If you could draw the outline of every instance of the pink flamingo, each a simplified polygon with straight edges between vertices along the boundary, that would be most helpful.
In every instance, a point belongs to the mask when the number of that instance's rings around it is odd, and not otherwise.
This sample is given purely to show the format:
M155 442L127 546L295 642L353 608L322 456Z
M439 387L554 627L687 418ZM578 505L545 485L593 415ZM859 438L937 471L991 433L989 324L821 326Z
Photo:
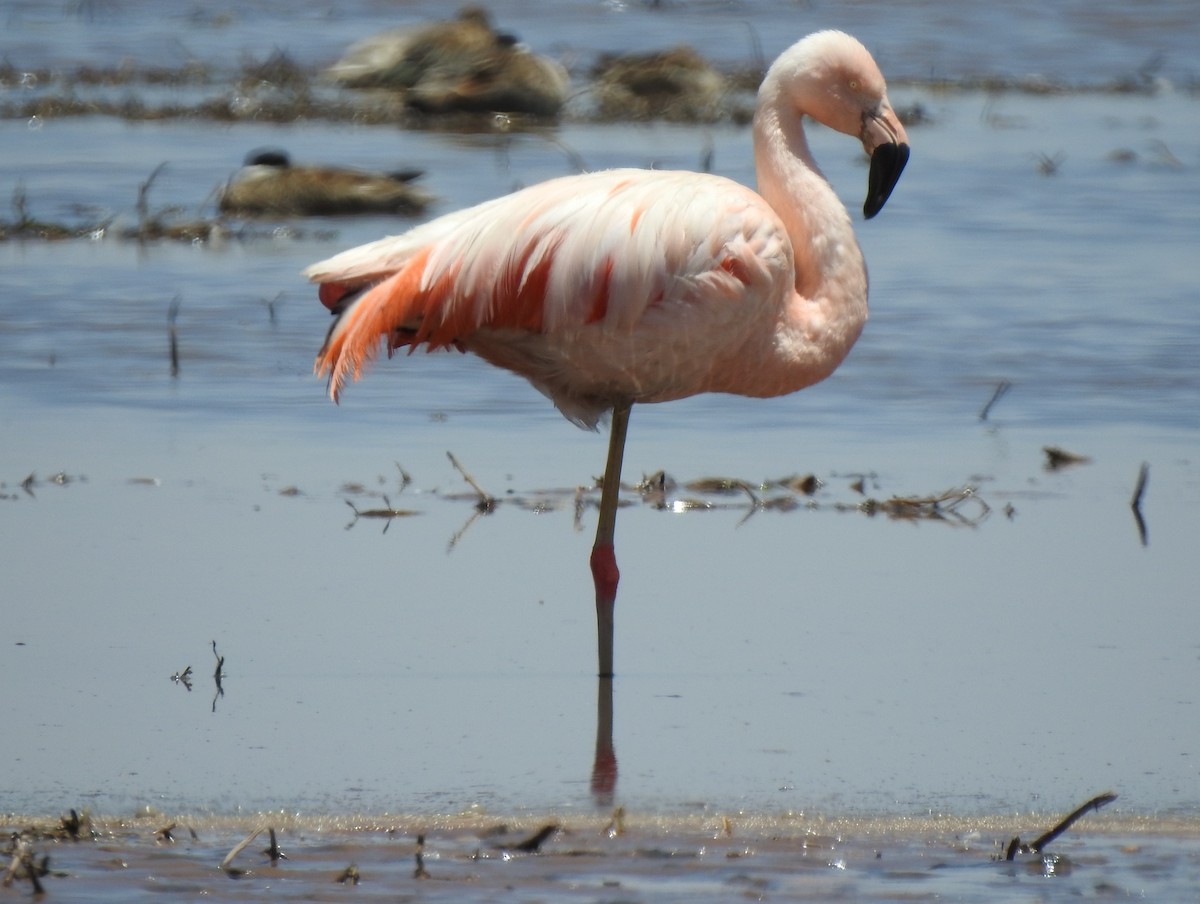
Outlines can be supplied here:
M774 62L759 89L753 134L759 194L729 179L700 173L620 169L554 179L434 220L402 234L359 246L309 268L305 274L320 285L320 299L337 316L316 359L315 372L329 377L329 394L336 401L348 377L358 378L385 338L389 355L400 347L466 350L525 377L577 425L592 429L611 411L611 433L591 565L596 593L600 676L613 675L613 611L619 577L613 543L624 445L632 403L663 402L710 391L769 398L798 390L828 377L848 353L867 319L867 272L849 215L811 157L801 120L805 115L860 140L871 161L865 216L871 218L884 206L909 157L906 132L887 98L885 80L864 45L844 33L824 30L800 40Z

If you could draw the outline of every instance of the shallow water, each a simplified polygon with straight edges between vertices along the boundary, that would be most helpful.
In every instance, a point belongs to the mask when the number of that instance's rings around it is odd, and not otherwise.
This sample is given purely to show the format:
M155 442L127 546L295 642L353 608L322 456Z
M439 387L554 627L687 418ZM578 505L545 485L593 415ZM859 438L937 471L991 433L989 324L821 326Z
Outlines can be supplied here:
M767 403L711 396L635 411L625 473L764 480L812 472L825 484L812 498L759 489L759 499L791 498L786 512L681 487L659 505L630 491L620 519L616 683L597 688L588 554L595 511L575 493L603 469L604 440L568 426L532 388L466 357L421 355L382 363L335 408L309 370L328 318L297 274L309 262L405 225L377 218L299 223L207 244L121 242L140 185L161 162L150 205L211 213L211 192L253 146L286 145L297 159L424 169L444 211L574 169L569 147L591 168L628 164L694 168L710 148L715 171L752 183L748 132L736 126L603 126L570 120L544 133L476 135L325 123L134 123L99 117L0 122L0 195L21 186L37 217L81 223L118 216L104 239L0 244L0 529L6 606L0 653L4 811L132 814L140 806L237 818L260 811L325 815L343 833L345 813L550 813L576 823L619 804L643 814L814 814L823 819L1010 816L985 842L1027 831L1106 787L1120 791L1114 835L1076 841L1083 863L1052 894L1099 893L1101 882L1169 897L1196 877L1187 837L1200 813L1195 536L1200 508L1200 321L1194 313L1200 119L1177 23L1187 4L1145 3L1132 24L1070 4L1025 20L982 5L902 7L889 31L875 7L689 4L688 15L580 4L588 27L565 27L531 2L496 14L530 42L592 51L687 39L718 57L712 36L751 25L770 55L811 25L841 24L863 36L900 83L892 100L925 108L930 122L911 128L914 158L883 215L857 228L872 271L872 321L845 366L821 387ZM135 50L143 64L178 64L178 50L223 64L280 41L271 3L189 25L138 4L87 4L74 16L40 5L10 4L0 50L14 66L114 65ZM849 886L828 858L794 877L786 844L764 862L773 892L813 897L937 894L968 900L1041 895L1009 867L928 872L927 835L898 823L901 873L870 865L861 824L846 833L863 869ZM314 66L380 23L378 7L345 4L289 18L287 52ZM1155 93L986 93L919 81L988 73L1100 86L1164 52ZM628 851L616 895L653 900L742 889L742 862L713 873L687 868L665 887ZM853 144L820 129L813 148L848 207L858 209L865 173ZM967 484L978 496L941 520L866 514L864 500L932 496ZM537 862L530 893L567 894L548 874L578 875L570 858ZM450 449L501 504L484 517L445 452ZM1144 542L1128 503L1142 462L1149 463ZM227 827L180 860L190 870L236 840ZM1046 444L1089 456L1090 463L1046 471ZM1141 830L1170 833L1164 852L1125 853ZM178 300L179 376L170 375L167 310ZM412 509L413 517L353 520L354 507ZM581 879L579 897L601 896L606 865ZM676 825L660 830L695 851L700 829ZM612 742L616 771L597 769L597 735ZM153 828L117 843L136 862ZM982 422L978 415L1002 379L1013 385ZM484 871L459 849L453 875ZM225 659L218 696L211 643ZM390 868L407 877L412 844ZM192 666L192 690L168 676Z

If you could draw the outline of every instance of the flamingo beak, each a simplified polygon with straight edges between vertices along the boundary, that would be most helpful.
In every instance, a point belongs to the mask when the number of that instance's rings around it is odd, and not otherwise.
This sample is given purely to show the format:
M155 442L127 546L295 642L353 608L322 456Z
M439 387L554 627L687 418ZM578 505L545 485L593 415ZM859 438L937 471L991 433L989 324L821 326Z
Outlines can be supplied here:
M870 154L871 159L868 184L868 192L863 209L865 218L872 218L881 210L890 196L902 173L909 158L910 151L905 130L895 113L885 101L877 111L864 115L861 136L865 150Z

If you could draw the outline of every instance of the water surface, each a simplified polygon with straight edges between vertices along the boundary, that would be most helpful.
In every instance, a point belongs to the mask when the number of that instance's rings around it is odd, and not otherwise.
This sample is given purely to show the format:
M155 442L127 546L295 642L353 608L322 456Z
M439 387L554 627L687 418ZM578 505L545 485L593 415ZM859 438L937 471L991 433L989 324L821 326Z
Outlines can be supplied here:
M335 408L309 371L328 318L298 274L308 262L408 225L378 218L286 224L218 242L135 244L115 235L136 217L137 188L161 162L150 202L211 215L211 193L253 146L284 145L298 159L423 168L445 211L575 169L571 149L591 168L631 165L695 168L711 149L714 171L753 183L748 131L735 125L609 127L571 120L544 132L474 135L323 123L130 122L101 117L0 121L0 195L20 187L37 217L81 223L117 217L105 238L0 244L0 543L5 551L5 626L0 642L6 810L49 814L84 805L100 812L409 812L609 810L913 815L1057 812L1111 786L1121 813L1196 819L1200 730L1195 715L1200 622L1194 602L1200 420L1194 250L1200 195L1200 105L1190 88L1182 4L1155 2L1124 17L1083 4L1025 10L986 6L888 5L692 4L667 14L619 4L497 5L497 17L528 41L567 56L689 40L718 59L752 59L752 33L770 56L808 29L834 23L860 34L899 83L892 100L928 113L912 131L913 161L883 215L857 227L872 274L872 320L848 362L821 387L767 403L711 396L635 411L625 473L764 480L811 472L825 485L791 511L757 510L742 496L679 514L641 501L622 511L612 740L619 772L614 786L595 788L597 701L588 552L595 511L574 498L603 469L604 439L572 428L530 387L466 357L418 355L381 364ZM313 67L388 20L375 4L249 6L187 18L137 3L58 7L10 3L0 50L15 67L177 63L191 56L226 66L278 46ZM1102 88L1157 55L1155 91L987 92L941 84L988 74ZM864 500L930 496L970 484L979 495L961 518L902 520L862 512ZM813 148L848 207L859 209L866 173L854 144L817 128ZM502 504L479 518L448 449ZM1144 543L1128 503L1142 462L1149 464ZM1058 472L1044 469L1043 445L1059 445L1092 460ZM390 522L355 518L347 503L419 512ZM170 374L167 311L178 302L179 375ZM1013 384L984 422L978 416L1000 380ZM223 696L215 697L213 641L224 660ZM190 664L193 690L168 679Z

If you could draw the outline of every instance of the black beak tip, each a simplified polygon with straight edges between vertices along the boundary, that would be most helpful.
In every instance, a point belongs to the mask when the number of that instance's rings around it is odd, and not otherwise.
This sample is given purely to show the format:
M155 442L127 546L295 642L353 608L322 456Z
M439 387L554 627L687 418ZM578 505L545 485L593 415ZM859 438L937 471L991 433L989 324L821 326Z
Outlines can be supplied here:
M864 216L869 219L878 214L890 196L902 173L909 159L910 149L907 144L888 143L878 146L872 154L870 166L868 192L863 208Z

